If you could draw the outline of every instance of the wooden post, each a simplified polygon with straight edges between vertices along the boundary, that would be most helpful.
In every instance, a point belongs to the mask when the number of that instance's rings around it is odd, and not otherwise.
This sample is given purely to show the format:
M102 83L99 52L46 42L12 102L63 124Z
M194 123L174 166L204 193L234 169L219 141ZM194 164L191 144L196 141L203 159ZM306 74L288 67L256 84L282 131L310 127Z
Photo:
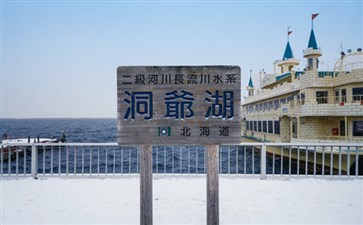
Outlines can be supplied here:
M152 188L152 145L141 145L140 148L140 225L153 225L153 211Z
M219 225L219 165L218 161L219 149L219 145L208 145L206 146L207 150L207 225Z

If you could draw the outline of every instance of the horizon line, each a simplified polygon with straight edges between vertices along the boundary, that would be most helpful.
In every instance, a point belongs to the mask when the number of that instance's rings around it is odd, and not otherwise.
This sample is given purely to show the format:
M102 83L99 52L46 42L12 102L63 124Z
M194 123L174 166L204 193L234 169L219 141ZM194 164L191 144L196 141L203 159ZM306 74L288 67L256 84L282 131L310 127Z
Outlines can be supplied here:
M33 118L27 117L2 117L4 118L0 118L0 120L3 119L117 119L117 117L31 117Z

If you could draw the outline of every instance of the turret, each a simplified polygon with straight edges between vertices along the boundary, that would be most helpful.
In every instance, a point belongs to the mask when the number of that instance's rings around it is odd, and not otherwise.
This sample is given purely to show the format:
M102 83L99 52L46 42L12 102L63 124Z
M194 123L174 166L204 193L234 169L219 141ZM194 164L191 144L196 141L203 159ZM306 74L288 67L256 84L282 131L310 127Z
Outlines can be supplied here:
M318 58L322 55L322 51L318 47L315 36L313 28L313 21L318 14L312 14L312 28L310 34L308 45L308 46L304 52L303 55L307 60L306 70L318 69L319 60Z
M289 35L293 32L288 30L288 38L287 43L282 60L278 62L278 65L281 69L281 74L289 72L291 72L296 65L299 65L299 60L294 58L292 49L289 42Z
M249 96L254 96L254 91L255 89L253 85L252 78L252 70L250 70L250 77L248 85L246 88L248 92L248 96L251 97Z

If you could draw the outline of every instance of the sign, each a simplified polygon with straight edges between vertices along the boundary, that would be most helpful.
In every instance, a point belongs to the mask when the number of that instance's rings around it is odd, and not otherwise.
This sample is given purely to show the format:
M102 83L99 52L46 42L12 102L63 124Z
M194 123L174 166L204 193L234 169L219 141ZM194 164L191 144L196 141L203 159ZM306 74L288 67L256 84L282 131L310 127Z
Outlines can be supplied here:
M240 68L236 66L122 66L117 68L117 106L118 144L123 145L166 144L179 145L215 144L232 143L240 143L241 131L240 109L241 99Z

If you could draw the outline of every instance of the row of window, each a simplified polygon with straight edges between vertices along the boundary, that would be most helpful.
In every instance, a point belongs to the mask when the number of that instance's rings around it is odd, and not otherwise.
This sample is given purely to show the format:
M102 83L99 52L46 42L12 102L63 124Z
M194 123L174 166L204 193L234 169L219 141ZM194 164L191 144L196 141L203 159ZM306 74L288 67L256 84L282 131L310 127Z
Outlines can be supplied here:
M253 104L246 106L245 110L249 113L265 111L276 110L280 108L281 104L285 104L290 103L290 107L294 107L294 99L296 99L297 104L305 105L305 95L306 94L302 93L297 95L292 95L287 97L274 100L257 104ZM316 91L316 100L318 104L329 104L329 98L328 91ZM335 89L335 103L340 102L347 102L347 94L346 89ZM356 88L352 88L352 101L363 101L363 87L358 87Z
M329 100L328 91L317 91L316 94L316 99L318 104L328 104L329 102ZM347 94L346 89L336 89L335 92L335 103L340 102L347 102ZM363 99L363 87L359 87L355 88L352 88L352 101L362 101Z
M280 135L280 121L246 121L246 130L274 134ZM361 121L353 121L353 136L363 136L363 120ZM344 121L340 121L340 136L345 136L345 132L344 127L345 127L345 123Z
M280 121L246 121L246 130L254 131L259 132L274 134L280 134Z
M302 94L288 96L288 97L278 99L271 101L261 103L247 106L247 108L246 108L248 113L264 111L276 110L280 108L281 106L281 104L293 103L295 98L299 104L304 105L305 101L305 95L304 93L300 93Z

